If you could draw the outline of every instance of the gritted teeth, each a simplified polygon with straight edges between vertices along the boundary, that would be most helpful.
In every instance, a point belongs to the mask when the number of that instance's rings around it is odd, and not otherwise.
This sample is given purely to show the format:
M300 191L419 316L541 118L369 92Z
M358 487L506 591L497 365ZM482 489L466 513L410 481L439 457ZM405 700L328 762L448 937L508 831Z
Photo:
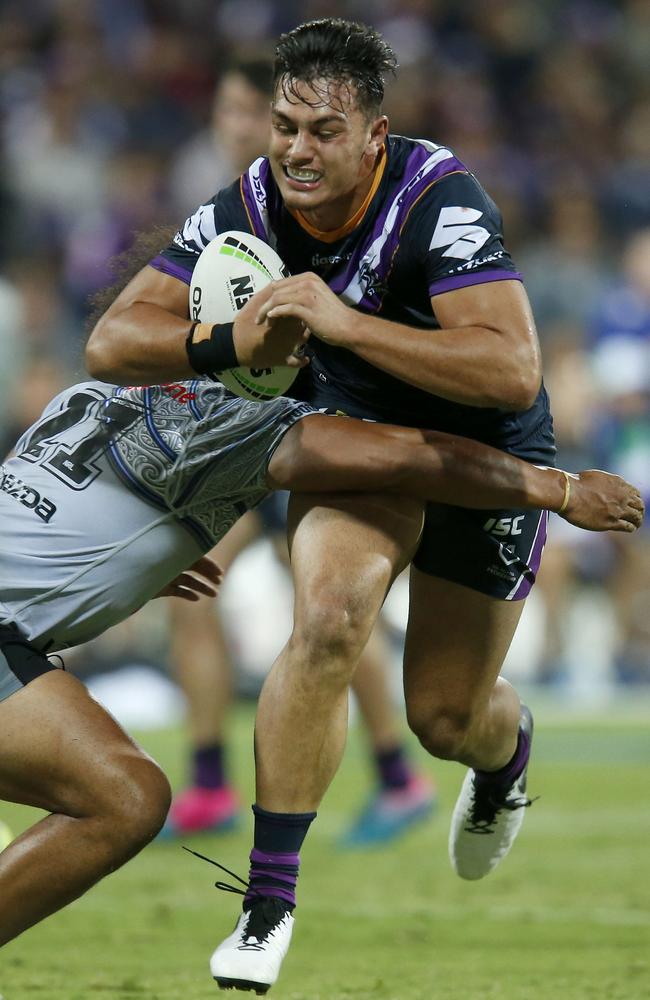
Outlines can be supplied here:
M296 168L285 165L285 171L290 178L299 181L314 182L320 179L321 175L319 172L307 169Z

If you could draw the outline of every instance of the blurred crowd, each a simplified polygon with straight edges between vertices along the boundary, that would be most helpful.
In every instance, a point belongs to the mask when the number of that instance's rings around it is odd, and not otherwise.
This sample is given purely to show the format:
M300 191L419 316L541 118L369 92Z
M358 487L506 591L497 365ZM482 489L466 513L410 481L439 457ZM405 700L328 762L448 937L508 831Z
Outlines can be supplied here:
M503 211L507 244L524 277L537 319L556 424L560 462L565 468L604 467L633 479L650 499L650 7L641 0L368 0L304 0L183 0L4 0L0 8L0 99L3 152L0 183L0 439L5 450L60 386L84 376L81 355L89 297L111 279L109 260L131 245L134 233L162 225L175 226L264 149L269 64L277 34L313 17L337 15L371 22L392 43L401 66L394 82L388 82L386 106L394 131L448 144L477 175ZM650 684L650 531L622 540L577 533L555 520L540 583L547 624L535 674L546 683L561 683L570 669L571 605L583 593L594 594L611 615L607 671L614 681Z

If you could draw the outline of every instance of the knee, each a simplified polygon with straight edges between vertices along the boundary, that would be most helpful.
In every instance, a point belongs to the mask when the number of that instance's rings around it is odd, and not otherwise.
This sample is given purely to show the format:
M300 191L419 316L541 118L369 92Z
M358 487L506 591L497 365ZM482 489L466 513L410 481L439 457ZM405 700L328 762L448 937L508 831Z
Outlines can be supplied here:
M472 726L471 712L467 709L455 707L431 706L416 706L407 708L407 716L409 725L426 751L436 758L448 760L458 760L462 758Z
M289 645L298 662L307 670L317 668L319 680L328 679L349 681L370 633L372 626L371 615L363 601L352 596L322 589L316 599L306 601L296 619Z
M171 803L171 790L168 780L158 765L150 758L143 754L128 758L121 766L111 780L112 791L106 811L109 835L117 852L129 857L136 853L154 838L163 825Z

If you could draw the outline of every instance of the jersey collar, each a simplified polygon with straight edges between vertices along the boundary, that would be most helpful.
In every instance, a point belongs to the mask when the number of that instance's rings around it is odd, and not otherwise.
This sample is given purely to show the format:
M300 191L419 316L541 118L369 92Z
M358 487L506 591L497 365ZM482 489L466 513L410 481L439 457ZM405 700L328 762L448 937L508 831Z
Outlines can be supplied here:
M371 186L362 204L352 217L335 230L323 231L316 229L302 214L299 210L291 211L291 213L303 229L313 238L323 243L332 243L349 234L362 220L381 182L386 165L387 159L385 146L382 147L379 153L379 160Z

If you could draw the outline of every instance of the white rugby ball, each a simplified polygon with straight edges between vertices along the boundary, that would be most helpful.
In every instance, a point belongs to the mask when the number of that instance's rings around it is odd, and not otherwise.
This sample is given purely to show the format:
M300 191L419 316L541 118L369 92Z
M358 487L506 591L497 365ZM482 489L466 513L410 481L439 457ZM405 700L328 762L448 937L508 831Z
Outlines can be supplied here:
M240 231L229 231L219 235L208 244L199 256L190 285L190 315L193 320L210 323L228 323L233 321L237 313L253 295L272 281L287 277L289 273L277 253L258 237ZM217 376L225 387L238 396L253 400L270 400L285 393L295 379L299 369L286 366L277 366L264 369L240 367L225 370Z

